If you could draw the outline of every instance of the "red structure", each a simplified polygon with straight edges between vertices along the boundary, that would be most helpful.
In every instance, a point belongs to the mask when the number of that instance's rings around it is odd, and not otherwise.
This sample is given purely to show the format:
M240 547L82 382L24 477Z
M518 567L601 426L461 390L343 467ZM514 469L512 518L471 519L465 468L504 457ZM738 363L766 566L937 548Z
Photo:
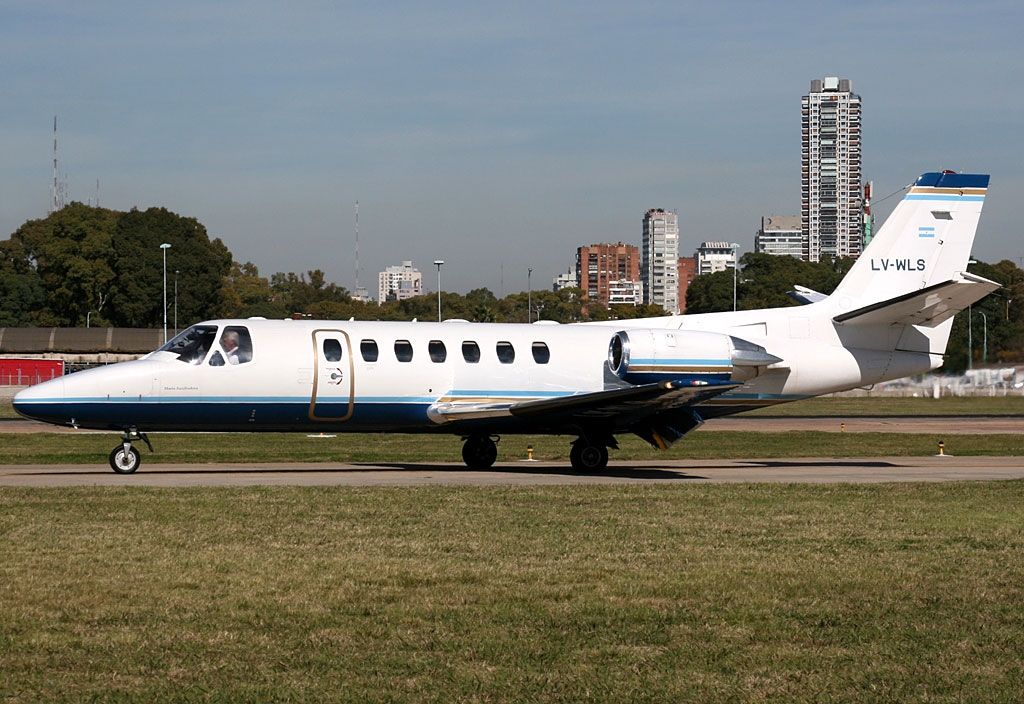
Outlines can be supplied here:
M585 299L599 301L607 307L612 301L613 283L628 281L634 282L640 280L639 267L639 249L635 246L620 242L615 244L594 244L577 248L577 269L579 277L579 286L583 290Z
M2 358L0 359L0 386L28 386L50 380L64 374L64 361L59 359Z
M678 280L679 310L680 314L684 313L686 308L686 299L687 291L689 286L697 275L697 263L695 257L680 257L678 261Z

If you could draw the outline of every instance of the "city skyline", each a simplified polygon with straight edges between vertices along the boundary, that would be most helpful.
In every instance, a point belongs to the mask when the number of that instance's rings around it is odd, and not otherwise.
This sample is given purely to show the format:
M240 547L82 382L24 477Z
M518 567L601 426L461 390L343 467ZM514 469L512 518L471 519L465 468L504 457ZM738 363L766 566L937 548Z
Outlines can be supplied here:
M140 5L114 1L93 7L68 2L0 3L0 55L7 70L6 112L0 120L0 239L28 220L46 217L52 179L52 120L58 115L60 173L71 199L89 203L98 193L100 205L119 210L160 206L202 222L241 262L253 261L263 273L317 269L351 291L355 284L355 201L360 201L360 282L400 260L445 261L444 288L462 292L485 286L498 294L527 289L527 271L546 283L570 266L576 247L589 242L641 242L636 217L650 208L664 208L686 217L679 248L686 254L706 240L736 241L749 251L762 217L800 212L800 130L795 118L810 80L828 75L849 78L863 99L863 179L875 183L874 206L880 222L899 198L885 199L926 171L953 169L994 175L974 254L985 262L1024 257L1013 214L1014 196L1024 188L1019 130L1024 59L1016 35L1024 10L1010 2L862 4L855 7L729 2L714 5L584 3L493 8L449 1L426 7L251 3ZM870 37L870 41L835 42L835 27L846 37Z

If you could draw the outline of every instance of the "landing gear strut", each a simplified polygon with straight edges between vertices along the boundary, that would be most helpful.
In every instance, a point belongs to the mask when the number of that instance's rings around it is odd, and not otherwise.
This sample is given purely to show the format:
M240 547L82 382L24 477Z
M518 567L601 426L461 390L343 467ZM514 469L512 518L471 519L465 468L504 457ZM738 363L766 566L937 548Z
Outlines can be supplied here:
M145 433L139 433L137 429L133 427L125 430L121 443L112 450L109 457L110 466L118 474L130 474L135 472L141 463L141 456L139 451L131 445L133 441L142 440L153 453L153 447Z
M493 465L497 457L496 441L491 436L478 434L467 436L462 451L462 456L465 463L470 469L485 470Z
M572 443L570 454L570 461L573 468L578 471L589 472L600 472L607 467L609 457L608 446L603 442L595 443L583 437L581 437Z

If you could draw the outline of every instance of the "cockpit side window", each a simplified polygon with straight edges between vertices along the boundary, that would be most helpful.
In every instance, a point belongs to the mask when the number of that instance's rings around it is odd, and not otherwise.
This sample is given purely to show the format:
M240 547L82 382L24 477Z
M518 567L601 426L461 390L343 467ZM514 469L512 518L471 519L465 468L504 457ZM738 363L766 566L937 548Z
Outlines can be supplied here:
M225 326L219 338L219 350L211 356L209 364L213 366L222 366L226 364L235 365L247 363L252 360L252 344L250 335L247 328L243 326Z
M166 351L177 355L179 361L192 364L201 364L209 351L215 345L217 330L216 326L196 325L187 329L166 343L158 351Z

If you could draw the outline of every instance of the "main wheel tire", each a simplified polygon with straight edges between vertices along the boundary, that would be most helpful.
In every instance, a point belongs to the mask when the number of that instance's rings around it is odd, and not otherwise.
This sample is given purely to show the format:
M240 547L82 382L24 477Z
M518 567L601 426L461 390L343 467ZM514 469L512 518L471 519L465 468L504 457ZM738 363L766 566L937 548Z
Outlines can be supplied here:
M606 468L609 458L607 446L599 445L592 445L581 440L572 444L570 455L570 461L573 468L579 471L592 472L599 472Z
M135 472L141 463L141 456L138 450L134 447L130 447L126 453L123 445L119 445L114 448L110 454L109 459L110 466L116 473L123 474L130 474Z
M497 448L495 442L488 436L472 436L465 441L462 451L462 456L465 463L470 469L479 470L489 469L495 462L497 458Z

